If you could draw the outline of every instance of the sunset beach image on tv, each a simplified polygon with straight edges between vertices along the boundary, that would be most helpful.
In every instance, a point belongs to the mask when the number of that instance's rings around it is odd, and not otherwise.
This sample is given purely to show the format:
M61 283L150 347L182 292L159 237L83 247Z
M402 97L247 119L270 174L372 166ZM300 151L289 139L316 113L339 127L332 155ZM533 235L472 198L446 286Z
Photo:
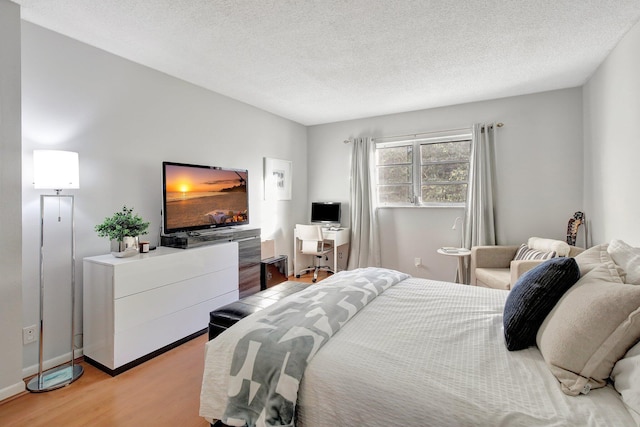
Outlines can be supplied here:
M164 231L167 233L242 224L248 223L248 199L247 186L248 172L244 170L163 162Z

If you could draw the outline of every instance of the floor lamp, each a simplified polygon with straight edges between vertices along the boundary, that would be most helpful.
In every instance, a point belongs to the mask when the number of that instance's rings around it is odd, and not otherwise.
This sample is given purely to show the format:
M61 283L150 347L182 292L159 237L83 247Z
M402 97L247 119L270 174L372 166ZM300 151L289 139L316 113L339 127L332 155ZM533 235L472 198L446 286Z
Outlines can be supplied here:
M45 150L35 150L33 154L34 164L34 189L55 189L56 195L40 195L40 318L39 341L39 367L38 374L28 382L27 389L32 392L44 392L53 390L67 385L79 378L83 373L82 366L74 364L74 338L75 334L74 321L75 299L75 236L74 213L74 195L61 195L62 189L79 189L79 176L78 153L65 151ZM44 309L44 213L45 199L50 197L57 198L59 202L61 198L69 198L71 207L71 345L71 359L70 363L43 372Z

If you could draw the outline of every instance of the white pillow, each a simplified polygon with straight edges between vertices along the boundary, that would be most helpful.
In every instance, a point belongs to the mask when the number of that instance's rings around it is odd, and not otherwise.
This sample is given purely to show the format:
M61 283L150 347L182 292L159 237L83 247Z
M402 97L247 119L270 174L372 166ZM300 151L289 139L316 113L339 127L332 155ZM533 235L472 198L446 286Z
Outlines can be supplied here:
M621 240L615 240L614 238L608 246L607 251L615 263L623 269L626 273L626 283L637 285L640 285L640 248L636 248L632 247Z
M557 256L563 257L569 255L570 247L566 242L559 240L549 239L536 237L532 237L528 239L527 247L544 252L556 252Z
M627 352L625 356L616 363L612 371L611 377L614 382L615 389L620 393L625 404L640 415L640 343L637 343Z

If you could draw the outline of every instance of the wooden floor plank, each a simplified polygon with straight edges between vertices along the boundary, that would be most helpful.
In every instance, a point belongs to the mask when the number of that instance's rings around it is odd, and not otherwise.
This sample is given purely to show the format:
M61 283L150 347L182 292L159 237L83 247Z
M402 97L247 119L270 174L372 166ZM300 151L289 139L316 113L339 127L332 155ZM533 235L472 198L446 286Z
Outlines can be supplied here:
M140 426L151 425L160 426L201 427L209 424L198 415L200 387L204 363L204 346L207 335L203 335L117 376L113 377L82 361L85 372L77 381L61 389L44 393L28 393L0 405L0 426L27 426L31 427L48 426L82 427L87 426Z
M202 427L210 425L198 415L200 391L204 364L204 348L207 338L205 334L148 361L115 377L111 376L84 362L80 362L84 369L84 375L73 383L61 389L43 393L25 393L17 397L0 402L0 427L87 427L173 426L184 427ZM299 278L289 277L293 281L311 282L312 274L306 274ZM318 282L329 276L326 272L320 272Z

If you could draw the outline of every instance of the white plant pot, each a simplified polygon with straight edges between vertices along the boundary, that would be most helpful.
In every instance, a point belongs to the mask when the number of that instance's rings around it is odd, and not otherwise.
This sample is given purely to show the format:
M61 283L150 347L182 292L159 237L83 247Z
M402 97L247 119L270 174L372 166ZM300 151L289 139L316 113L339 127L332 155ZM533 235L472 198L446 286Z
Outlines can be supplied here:
M138 237L124 237L122 241L112 240L111 243L111 254L115 257L121 258L136 255L138 252Z

